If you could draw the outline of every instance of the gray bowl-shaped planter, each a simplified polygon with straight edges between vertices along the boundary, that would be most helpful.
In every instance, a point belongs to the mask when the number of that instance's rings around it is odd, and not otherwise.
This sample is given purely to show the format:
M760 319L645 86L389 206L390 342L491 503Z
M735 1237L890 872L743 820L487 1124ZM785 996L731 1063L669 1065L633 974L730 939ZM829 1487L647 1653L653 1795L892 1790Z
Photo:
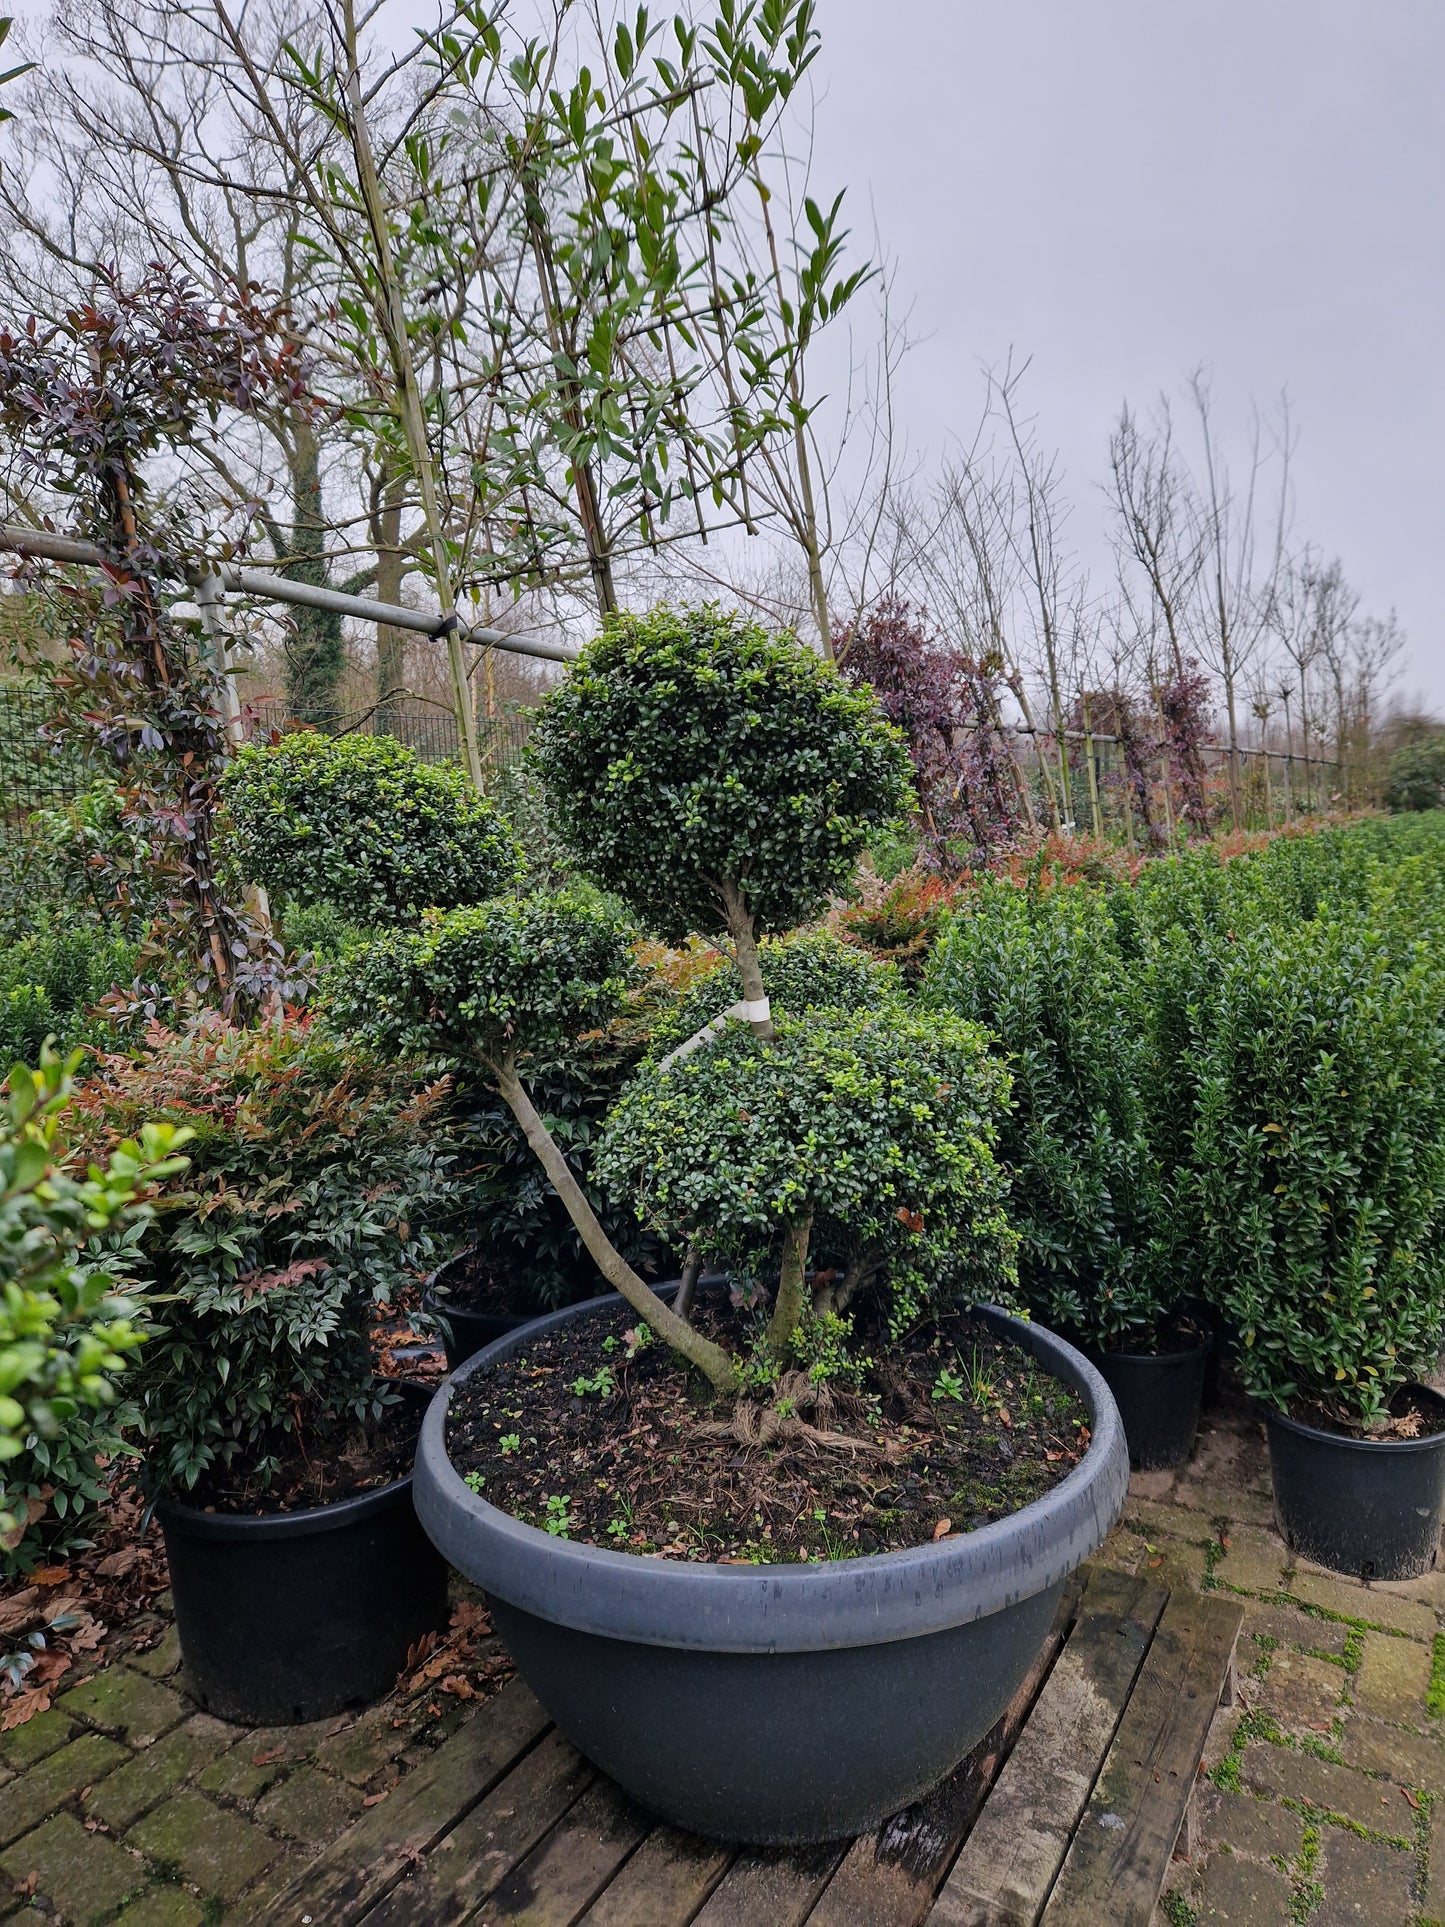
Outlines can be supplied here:
M551 1536L497 1509L469 1490L446 1456L446 1417L453 1388L519 1351L544 1331L617 1304L608 1298L569 1308L493 1344L455 1372L432 1401L419 1443L413 1496L422 1525L440 1552L489 1596L497 1625L526 1680L563 1733L637 1800L682 1828L732 1841L789 1845L846 1837L872 1829L942 1779L986 1733L1010 1701L1041 1645L1067 1576L1099 1547L1122 1511L1129 1477L1127 1445L1114 1402L1102 1378L1078 1352L1048 1331L989 1308L978 1316L1082 1396L1091 1411L1091 1442L1083 1460L1047 1495L997 1523L922 1547L838 1562L753 1567L691 1564L611 1551Z

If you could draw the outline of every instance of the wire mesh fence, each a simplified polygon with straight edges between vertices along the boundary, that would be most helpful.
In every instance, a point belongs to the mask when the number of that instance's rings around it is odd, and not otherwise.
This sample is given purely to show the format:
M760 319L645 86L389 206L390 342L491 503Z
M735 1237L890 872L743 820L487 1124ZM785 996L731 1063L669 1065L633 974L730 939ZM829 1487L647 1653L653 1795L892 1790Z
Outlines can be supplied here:
M456 715L448 706L416 698L404 698L359 711L302 719L296 718L279 698L265 698L244 705L243 724L248 740L262 740L297 729L310 728L332 735L363 734L391 736L428 763L459 758L461 752ZM485 774L499 774L515 763L529 735L536 710L530 705L508 700L494 704L490 714L479 708L475 725Z
M64 806L83 791L93 776L86 756L71 742L60 739L56 726L60 719L55 695L41 681L0 681L0 821L21 828L37 811Z

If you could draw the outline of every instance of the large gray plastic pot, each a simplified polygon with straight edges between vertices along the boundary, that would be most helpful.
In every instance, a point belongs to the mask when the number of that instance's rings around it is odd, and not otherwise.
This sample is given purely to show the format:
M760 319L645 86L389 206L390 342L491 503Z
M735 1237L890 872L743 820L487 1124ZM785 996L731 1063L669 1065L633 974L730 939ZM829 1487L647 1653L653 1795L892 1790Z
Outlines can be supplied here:
M566 1309L496 1342L469 1360L441 1386L423 1423L413 1496L424 1530L450 1563L486 1591L499 1629L528 1683L563 1733L637 1800L679 1826L734 1842L792 1844L846 1837L872 1829L942 1779L990 1729L1017 1690L1043 1641L1067 1576L1100 1546L1123 1508L1130 1473L1118 1410L1102 1378L1078 1352L1048 1331L990 1309L978 1316L1080 1394L1091 1410L1092 1439L1084 1458L1053 1491L1000 1522L923 1547L843 1561L756 1567L691 1564L600 1549L551 1536L500 1511L467 1488L445 1453L446 1417L453 1390L563 1323L613 1309L611 1297Z

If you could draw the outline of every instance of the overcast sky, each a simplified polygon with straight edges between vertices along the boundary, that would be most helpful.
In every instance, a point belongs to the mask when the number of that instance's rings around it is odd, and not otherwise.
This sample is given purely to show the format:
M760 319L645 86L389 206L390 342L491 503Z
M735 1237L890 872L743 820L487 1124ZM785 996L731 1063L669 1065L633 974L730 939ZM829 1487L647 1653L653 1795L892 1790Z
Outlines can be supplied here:
M1405 684L1445 708L1442 523L1445 506L1445 271L1441 235L1445 7L1437 0L940 0L820 0L818 187L848 184L856 228L876 222L921 342L905 365L900 410L915 451L932 450L977 419L980 362L1032 354L1028 393L1044 439L1060 447L1075 497L1078 547L1097 556L1108 431L1123 396L1143 404L1202 362L1211 367L1221 413L1242 429L1253 398L1264 407L1287 386L1297 427L1295 532L1339 553L1376 613L1395 605L1411 639Z

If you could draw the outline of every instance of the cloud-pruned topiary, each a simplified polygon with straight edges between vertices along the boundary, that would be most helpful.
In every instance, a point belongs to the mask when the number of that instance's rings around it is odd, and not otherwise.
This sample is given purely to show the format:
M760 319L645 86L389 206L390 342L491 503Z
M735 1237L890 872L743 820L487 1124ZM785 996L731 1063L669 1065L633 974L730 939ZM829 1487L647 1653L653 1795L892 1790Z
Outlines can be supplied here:
M272 744L240 748L221 784L234 843L247 880L305 904L330 903L360 922L406 921L421 910L479 903L511 887L522 873L522 855L504 819L453 764L427 764L391 737L358 735L335 738L297 731Z
M554 828L582 869L626 900L645 923L671 942L693 934L731 937L746 998L763 998L755 939L809 921L850 879L867 838L905 813L912 800L909 756L901 734L886 721L871 691L847 688L832 668L788 633L772 634L737 613L711 605L613 616L540 711L528 749L548 791Z
M1015 1282L1014 1238L1002 1208L1006 1182L994 1155L998 1116L1007 1101L1009 1074L988 1053L986 1032L947 1015L926 1019L899 1006L850 1012L821 1009L778 1020L773 1040L734 1026L670 1067L649 1066L632 1081L607 1122L595 1167L602 1182L664 1236L728 1263L781 1252L781 1281L769 1328L769 1345L780 1359L789 1355L804 1311L804 1271L812 1245L836 1261L814 1287L813 1310L840 1313L887 1268L894 1329L904 1327L925 1303L995 1295Z

